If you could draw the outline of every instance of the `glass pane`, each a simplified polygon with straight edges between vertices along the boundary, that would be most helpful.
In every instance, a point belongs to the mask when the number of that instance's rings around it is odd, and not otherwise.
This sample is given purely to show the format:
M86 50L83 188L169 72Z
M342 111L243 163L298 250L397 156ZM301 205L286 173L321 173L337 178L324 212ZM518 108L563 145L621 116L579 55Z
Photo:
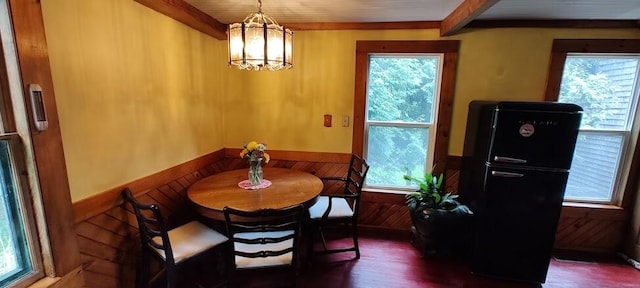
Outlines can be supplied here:
M583 56L569 56L566 60L560 89L559 102L574 103L580 105L584 110L581 128L613 129L618 130L627 130L632 120L633 91L637 76L638 58L589 57Z
M367 93L368 104L367 119L371 121L388 121L405 122L432 123L435 95L437 91L437 70L439 66L439 57L431 56L414 56L410 57L390 56L385 57L379 56L370 57Z
M370 165L370 169L367 175L366 182L368 186L381 186L388 187L392 186L405 187L410 187L410 183L407 183L403 178L407 170L413 175L421 175L425 172L426 154L428 139L428 128L417 128L374 126L370 126L368 136L368 154L367 161Z
M0 286L4 287L5 284L31 271L31 266L28 254L28 249L22 224L23 222L19 213L17 196L11 166L11 161L7 141L0 141L0 189L1 193L0 202Z
M623 140L623 135L580 132L577 141L570 173L565 194L565 199L577 199L610 202L617 173Z

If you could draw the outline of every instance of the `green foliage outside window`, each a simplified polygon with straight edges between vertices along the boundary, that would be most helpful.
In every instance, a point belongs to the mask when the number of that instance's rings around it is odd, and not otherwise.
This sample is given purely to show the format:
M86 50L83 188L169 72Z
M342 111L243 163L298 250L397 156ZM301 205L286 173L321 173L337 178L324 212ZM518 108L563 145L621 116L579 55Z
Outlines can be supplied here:
M435 114L434 105L438 73L439 58L434 56L373 56L370 58L367 97L367 122L369 128L367 154L367 160L371 166L367 179L367 184L375 186L407 186L411 185L402 178L408 168L411 173L421 174L425 171L430 128Z
M580 105L584 111L572 163L571 170L565 192L565 199L611 203L614 198L617 180L624 161L621 157L626 149L625 142L629 134L634 115L634 98L638 97L637 92L633 90L637 80L639 58L631 56L601 55L571 55L566 58L559 95L559 102L572 103Z
M30 272L31 266L28 257L27 245L21 217L18 215L19 211L16 190L13 180L14 176L11 168L12 162L9 151L9 146L7 141L3 140L0 143L0 287L4 287L7 281L11 281L25 273Z
M601 64L602 59L592 58L568 58L565 64L565 68L563 73L561 89L560 93L562 102L577 104L585 110L581 124L581 128L589 128L598 127L605 121L610 118L614 110L612 108L616 106L615 100L610 98L616 89L608 78L606 74L598 71L598 68Z

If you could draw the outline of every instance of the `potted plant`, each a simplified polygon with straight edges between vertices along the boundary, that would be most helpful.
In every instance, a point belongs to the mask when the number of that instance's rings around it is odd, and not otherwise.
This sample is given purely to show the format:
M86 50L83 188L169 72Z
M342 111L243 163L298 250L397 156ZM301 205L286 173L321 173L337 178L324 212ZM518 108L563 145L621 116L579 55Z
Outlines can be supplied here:
M464 241L468 239L472 211L468 207L457 200L458 195L450 192L445 192L443 188L444 175L436 176L427 171L421 179L410 175L404 175L404 179L418 186L418 190L405 195L413 224L412 233L412 244L422 250L422 256L437 255L459 255L466 252L467 246Z

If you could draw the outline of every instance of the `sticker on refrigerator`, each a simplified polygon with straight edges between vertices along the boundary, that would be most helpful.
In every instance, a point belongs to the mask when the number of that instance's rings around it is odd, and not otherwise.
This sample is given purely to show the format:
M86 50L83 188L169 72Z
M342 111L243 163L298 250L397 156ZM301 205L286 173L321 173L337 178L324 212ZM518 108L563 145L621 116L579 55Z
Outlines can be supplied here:
M524 137L529 137L533 135L535 131L535 129L533 125L531 124L525 124L521 126L519 130L520 135Z

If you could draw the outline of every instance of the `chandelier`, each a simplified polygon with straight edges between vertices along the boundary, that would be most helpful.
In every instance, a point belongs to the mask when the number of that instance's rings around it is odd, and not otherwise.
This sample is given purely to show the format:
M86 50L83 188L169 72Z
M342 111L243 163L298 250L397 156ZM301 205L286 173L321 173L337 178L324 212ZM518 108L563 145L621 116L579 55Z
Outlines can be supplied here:
M293 32L280 25L272 18L266 15L262 11L262 1L258 0L258 12L250 14L244 19L242 23L233 23L228 26L229 52L229 66L235 66L242 70L261 70L266 69L272 71L292 68L292 56Z

